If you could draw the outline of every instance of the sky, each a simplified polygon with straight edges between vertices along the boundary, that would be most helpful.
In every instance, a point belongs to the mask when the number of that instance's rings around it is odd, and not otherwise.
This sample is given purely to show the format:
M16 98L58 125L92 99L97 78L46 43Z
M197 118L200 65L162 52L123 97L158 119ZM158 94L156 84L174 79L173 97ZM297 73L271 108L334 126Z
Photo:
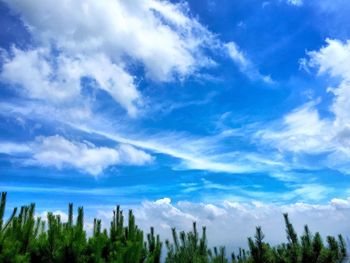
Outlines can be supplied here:
M208 0L178 1L142 0L128 1L114 0L92 1L0 0L0 190L8 192L8 209L35 201L38 211L43 215L48 211L55 211L64 217L68 201L85 207L87 218L100 217L107 221L115 204L134 209L141 226L155 225L158 232L166 236L172 226L189 230L192 220L207 226L213 242L238 246L246 241L241 238L253 234L255 225L263 225L269 240L277 242L283 237L282 212L288 212L300 231L304 222L325 234L349 234L350 198L350 16L350 2L346 0Z

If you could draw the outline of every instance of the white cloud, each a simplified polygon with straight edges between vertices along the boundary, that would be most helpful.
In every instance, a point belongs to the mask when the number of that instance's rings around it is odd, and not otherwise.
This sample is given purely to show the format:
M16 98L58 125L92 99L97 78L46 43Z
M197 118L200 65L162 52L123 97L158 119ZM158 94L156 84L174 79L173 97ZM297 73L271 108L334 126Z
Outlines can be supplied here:
M277 155L273 161L260 154L248 152L242 152L231 148L225 150L223 139L220 135L201 137L191 135L184 133L169 132L157 133L152 135L144 136L140 134L133 134L129 133L127 136L123 133L114 132L110 126L108 130L102 125L72 125L72 127L84 132L99 135L119 143L124 143L153 152L167 155L180 160L180 163L173 169L184 170L192 169L195 170L204 170L213 172L234 173L250 173L260 171L268 171L280 168L285 167L283 160L279 161Z
M327 151L330 147L329 142L332 138L332 132L329 128L329 121L321 119L318 112L315 108L315 103L308 103L296 109L284 116L281 125L271 130L266 129L258 132L257 135L259 137L264 141L269 143L281 151L304 152L317 153Z
M337 40L327 39L326 41L327 45L318 51L309 52L310 59L309 66L314 67L318 67L318 73L323 74L328 73L330 76L341 79L339 86L334 88L329 88L328 91L334 94L334 100L331 106L331 110L335 116L334 126L338 129L341 129L350 127L349 120L350 122L350 114L348 107L350 100L350 40L343 42Z
M348 161L350 156L350 115L349 111L350 95L350 41L344 42L336 40L326 39L326 45L317 51L308 52L309 60L302 60L303 66L308 68L306 69L318 68L318 75L327 74L340 84L335 87L326 89L334 96L328 109L333 117L322 117L317 107L318 101L312 101L300 107L289 113L283 118L282 122L278 123L270 128L260 131L255 135L262 140L262 142L278 149L283 152L288 152L312 154L323 154L327 156L322 160L319 160L319 167L323 166L339 170L346 173L350 173L350 162Z
M59 216L62 222L67 222L68 220L68 214L60 210L55 210L57 211L43 211L40 213L36 215L36 217L40 217L43 221L47 222L47 217L49 212L51 212L53 215L58 216Z
M305 184L299 185L296 186L298 187L291 192L285 194L285 197L296 197L301 200L315 201L319 201L325 198L327 195L335 189L326 186L313 183L309 184Z
M261 80L267 83L273 83L273 81L270 76L266 75L262 75L259 71L255 66L238 47L234 42L229 42L224 45L224 47L228 53L229 57L237 64L241 72L247 75L250 79L257 80Z
M43 100L58 107L75 107L85 108L86 113L84 117L90 117L93 98L81 97L81 78L89 77L96 81L96 87L105 91L133 117L137 116L142 105L143 99L135 84L135 78L132 71L139 66L144 69L146 77L154 81L171 81L177 79L183 79L195 74L203 68L216 64L207 54L221 46L219 40L190 14L188 6L185 2L175 4L168 1L147 0L140 0L129 2L114 0L105 0L97 2L92 0L84 1L49 2L41 0L29 1L16 1L5 1L12 10L18 13L35 41L36 48L25 50L13 49L13 54L3 57L4 63L1 75L1 80L21 87L20 94L28 98ZM62 19L63 14L71 19Z
M0 114L7 114L36 121L48 121L53 118L60 126L73 128L77 131L102 136L117 143L126 144L155 153L163 154L174 158L180 161L173 164L173 169L180 170L201 170L214 172L233 173L276 172L276 171L283 172L289 169L288 164L283 159L281 154L272 153L267 154L248 151L243 152L237 147L227 145L227 139L231 140L235 139L239 140L248 134L246 130L238 129L233 132L229 129L213 135L204 136L194 135L186 132L166 131L153 133L149 130L145 132L132 130L121 120L117 125L97 115L87 120L73 120L72 117L67 118L67 116L74 116L78 114L75 109L57 111L48 105L42 106L35 104L23 104L2 103L0 106ZM249 135L253 132L249 131Z
M120 137L118 132L113 133L111 127L102 130L99 125L91 125L103 112L95 114L93 106L94 100L82 92L81 77L90 77L97 83L94 88L104 90L132 116L136 116L143 104L143 97L136 84L136 79L131 72L139 65L143 67L147 76L154 81L168 81L185 78L214 63L208 56L209 52L225 49L227 52L235 46L233 42L225 46L191 15L187 4L183 2L175 4L168 1L150 0L152 1L139 0L131 2L111 0L98 1L83 1L49 2L43 0L25 1L6 1L11 9L19 13L39 48L23 51L13 48L13 54L6 56L1 79L12 84L22 86L21 94L33 100L22 104L20 109L15 105L0 105L10 108L11 114L15 115L17 110L28 118L34 118L40 115L40 121L54 120L77 127L77 123L85 125L90 129L120 142L128 143L137 147L172 156L181 160L176 169L198 169L219 172L241 173L255 171L268 165L262 157L255 158L256 165L231 149L222 155L220 147L215 145L217 138L199 138L192 136L174 134L170 132L165 135L158 133L153 136L134 136L129 132ZM237 49L239 59L233 59L250 78L271 82L269 77L261 75L248 59ZM62 21L62 14L71 19ZM117 122L114 118L109 124Z
M139 150L132 146L127 144L121 144L119 147L120 162L125 164L136 165L143 165L152 161L153 158L147 153L141 150Z
M30 151L30 147L26 146L28 145L17 144L19 143L5 142L0 142L0 153L12 155L15 154L20 154L25 153Z
M167 1L150 0L152 1L139 0L130 2L109 0L99 1L82 1L50 2L42 0L28 1L16 1L6 1L11 8L18 11L35 38L45 45L51 42L70 54L93 54L101 52L115 60L125 62L131 59L142 63L145 67L147 76L155 80L166 81L177 75L184 77L192 73L198 68L210 64L210 60L203 55L202 47L211 47L213 41L211 33L207 30L194 18L189 15L188 8L185 3L173 4ZM71 19L62 20L62 13Z
M238 48L236 44L234 42L230 42L225 45L231 58L239 65L244 69L247 68L249 63L250 63L244 55Z
M48 213L52 213L55 216L59 216L62 223L63 222L68 222L68 215L67 213L60 210L52 211L47 211L45 210L35 215L37 219L39 216L42 222L43 221L47 223L48 218L47 220ZM93 234L93 227L94 227L93 223L93 219L90 220L92 221L86 222L88 221L84 220L84 229L87 233L88 236ZM73 211L73 221L77 220L76 219L76 216ZM86 214L85 217L86 219Z
M145 201L140 204L132 200L132 204L121 203L123 210L132 209L136 216L137 224L147 232L150 226L155 226L156 233L160 233L163 238L171 238L171 228L175 227L179 230L191 230L192 222L196 220L199 231L201 226L207 226L209 241L209 245L225 245L231 250L237 247L246 245L246 237L254 235L255 227L261 225L266 235L266 239L274 244L286 241L282 214L287 212L298 233L302 233L303 224L308 224L312 232L320 231L322 235L336 235L340 233L346 235L350 230L348 219L350 215L350 198L346 199L335 198L320 204L314 204L317 199L317 195L322 195L326 190L315 184L301 185L292 195L312 195L311 192L315 190L315 196L311 196L308 202L290 202L281 204L275 202L280 200L284 193L276 194L271 201L262 202L263 198L258 195L254 198L246 199L242 201L236 197L226 198L220 198L216 197L212 200L206 195L202 202L182 201L174 202L168 197L152 201ZM2 189L13 192L28 193L79 194L85 196L94 195L119 198L125 198L143 190L149 191L149 185L142 187L142 185L136 186L101 188L81 188L57 187L57 188L3 185ZM112 217L113 204L109 202L108 205L88 202L83 199L82 203L88 216L86 222L91 222L94 217L101 218L105 227L109 227L109 223ZM233 187L230 192L237 193ZM221 187L216 184L209 187ZM267 195L272 197L271 193Z
M65 166L71 166L94 175L101 173L108 166L118 163L120 158L118 151L110 148L102 147L96 147L83 143L73 142L69 141L62 137L58 136L52 136L50 137L38 137L32 147L33 151L33 155L30 163L46 166L53 166L59 169Z
M225 48L244 73L253 79L261 79L267 82L271 82L271 78L260 74L250 61L246 59L240 51L233 53L235 46L233 42L224 45L195 18L190 14L189 7L185 2L173 3L166 1L153 0L149 1L141 0L129 2L114 0L105 0L97 2L92 0L84 1L49 2L44 0L26 1L5 1L13 11L18 12L39 48L28 50L13 49L14 55L6 58L1 80L22 86L25 94L30 98L47 100L51 103L79 101L80 90L80 81L82 77L92 77L97 83L97 87L105 91L128 112L130 116L135 117L142 102L142 97L135 84L135 79L130 71L140 64L144 68L146 76L155 81L171 81L175 79L182 79L198 73L202 68L213 66L215 62L210 58L208 53L220 51ZM62 14L70 18L62 21Z
M303 4L303 0L287 0L287 3L291 5L298 6L302 6Z
M347 221L350 215L350 199L334 199L327 204L319 205L315 205L304 203L297 203L286 205L276 205L259 202L241 203L229 201L223 201L219 203L197 203L185 201L174 203L168 198L164 198L153 202L149 201L132 207L136 216L137 224L146 230L151 226L155 226L156 230L162 237L171 239L171 227L176 227L177 230L191 230L193 221L197 221L198 231L202 225L207 227L209 245L212 246L226 245L229 251L247 245L246 237L254 235L256 225L261 226L266 236L266 240L275 244L286 241L285 228L282 214L287 212L298 233L302 233L304 224L308 224L311 231L320 231L322 235L332 235L345 234L350 231ZM111 212L102 210L97 215L102 217L104 222L108 222L111 217Z
M20 85L25 89L24 93L30 98L39 99L46 99L51 102L56 102L70 98L72 98L78 94L77 88L79 88L79 79L74 78L70 78L67 82L68 85L61 85L64 83L55 82L51 82L50 78L52 74L52 68L49 62L49 58L47 56L47 50L43 49L32 51L22 51L15 48L13 50L13 59L5 58L5 62L3 65L3 69L1 73L1 80L16 85Z
M117 102L128 111L129 115L135 116L137 112L136 104L141 100L140 95L134 83L133 77L128 74L124 69L117 65L112 63L107 57L101 54L97 54L89 57L84 56L68 57L62 54L57 57L53 56L48 49L40 49L25 51L13 48L13 57L7 56L0 76L2 81L9 83L13 85L18 85L23 88L22 96L37 99L43 100L58 106L71 106L84 101L81 94L81 77L88 77L93 78L97 83L96 87L106 91Z
M123 144L116 148L98 147L88 142L82 142L70 141L61 136L55 135L57 136L42 137L44 136L37 137L35 141L24 145L16 145L8 143L0 145L0 152L16 156L18 154L22 153L30 154L24 164L27 165L35 165L56 167L58 170L66 167L71 167L92 175L96 176L102 173L107 167L115 165L143 165L152 161L153 158L148 154L129 145Z

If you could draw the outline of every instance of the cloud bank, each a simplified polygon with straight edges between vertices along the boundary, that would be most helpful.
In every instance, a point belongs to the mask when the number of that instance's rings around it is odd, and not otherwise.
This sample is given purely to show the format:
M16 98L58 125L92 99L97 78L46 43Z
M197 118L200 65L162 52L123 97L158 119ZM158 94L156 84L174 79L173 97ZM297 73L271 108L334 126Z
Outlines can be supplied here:
M304 224L308 224L311 231L320 231L323 236L349 233L349 227L347 221L350 215L350 203L349 199L333 199L328 204L316 205L304 203L297 203L280 206L255 201L248 203L242 203L226 201L219 203L197 203L182 201L173 204L169 198L164 198L154 201L149 201L143 202L141 206L136 206L132 207L136 215L137 222L141 227L147 231L150 226L155 226L157 231L164 238L171 238L171 228L174 227L179 230L184 230L188 231L192 229L192 222L196 221L198 226L206 226L210 246L215 246L226 245L230 250L248 246L245 238L254 235L256 226L261 226L266 236L266 240L274 244L282 242L286 242L285 228L282 214L287 212L298 233L302 234ZM109 210L99 210L97 216L102 218L107 226L112 214Z

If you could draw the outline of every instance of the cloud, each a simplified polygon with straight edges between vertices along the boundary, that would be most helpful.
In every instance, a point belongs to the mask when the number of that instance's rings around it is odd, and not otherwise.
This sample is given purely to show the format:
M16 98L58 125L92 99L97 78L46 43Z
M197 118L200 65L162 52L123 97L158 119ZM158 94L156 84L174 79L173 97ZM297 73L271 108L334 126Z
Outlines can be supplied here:
M228 150L224 140L221 135L207 136L196 136L185 133L169 132L165 132L145 135L133 133L135 134L130 133L126 136L123 132L114 131L110 126L109 130L101 125L94 125L72 124L72 127L86 133L95 134L99 135L119 143L124 143L156 153L160 153L177 159L181 162L173 168L177 170L202 170L214 172L233 173L249 173L267 171L285 166L284 162L278 160L277 155L272 161L260 153L244 152L230 148Z
M207 202L232 201L240 201L263 200L266 202L271 202L281 204L291 203L296 201L301 202L323 202L329 200L329 197L334 195L337 191L332 187L331 187L316 183L311 179L305 178L301 179L297 177L292 179L293 178L277 178L285 183L283 187L283 192L278 189L263 189L263 186L258 184L251 184L247 185L213 182L203 178L199 182L187 183L181 185L181 193L192 193L193 195L200 196ZM284 176L290 174L290 172L284 172Z
M132 117L138 116L143 104L143 97L135 83L145 75L149 79L156 82L166 82L185 79L200 73L203 68L212 67L215 63L210 55L220 49L222 43L195 18L191 15L188 5L184 2L176 3L154 0L149 1L139 0L131 3L123 1L106 0L98 2L91 0L87 1L49 2L41 0L29 1L5 1L13 12L18 13L33 38L33 46L23 50L13 47L11 54L3 54L4 64L0 79L6 83L16 85L22 97L42 100L58 108L67 107L84 108L85 113L80 117L91 118L94 99L87 94L82 95L82 79L87 77L95 82L94 88L102 90L107 93ZM62 14L71 18L65 21L62 20Z
M120 143L126 143L145 150L168 155L181 160L174 169L191 169L230 173L243 173L266 169L268 161L261 156L247 155L242 156L237 150L227 150L222 154L223 144L218 136L200 138L186 134L176 134L172 132L158 133L151 135L134 135L130 128L127 132L112 132L111 123L116 123L122 116L113 116L113 119L103 120L108 123L105 127L97 121L105 112L100 110L101 104L111 110L111 104L105 105L103 100L96 101L96 95L87 93L83 81L86 77L92 82L93 91L105 92L132 117L136 117L143 108L144 98L136 83L144 76L153 81L164 82L183 79L196 74L201 70L216 63L209 56L225 48L236 57L232 60L251 78L270 82L271 78L262 75L232 42L225 45L190 13L188 5L184 2L174 4L168 1L152 1L139 0L132 2L106 0L98 2L91 0L87 1L49 2L41 0L27 1L6 1L12 11L17 12L32 35L34 46L25 50L15 48L3 56L4 61L0 79L15 88L22 98L16 100L17 105L10 105L11 102L2 103L0 107L5 108L11 116L18 115L47 123L54 122L79 128L87 126L87 131L95 132L110 138ZM132 126L124 119L120 125ZM71 18L63 21L62 14ZM174 107L184 107L180 104ZM233 53L235 47L237 55Z
M269 145L283 152L291 152L296 155L300 154L321 155L318 163L319 167L326 167L338 170L345 173L350 173L350 165L349 161L350 153L350 115L348 106L350 102L350 41L342 42L338 40L326 39L326 45L319 50L308 52L309 59L302 60L302 66L309 71L316 67L318 75L326 75L332 78L333 82L338 83L335 87L326 89L333 96L329 108L330 117L322 117L317 107L319 100L311 101L305 104L285 115L283 119L270 127L257 132L256 135L264 144Z
M141 150L139 150L132 146L127 144L121 144L119 148L120 158L121 163L132 165L143 165L152 161L153 158L150 155L145 152Z
M268 76L262 75L252 62L247 58L234 42L229 42L224 45L224 47L228 53L229 57L237 64L241 72L247 75L250 79L257 80L261 80L267 83L273 83L273 81L270 76Z
M325 199L328 195L330 193L334 191L334 189L330 187L325 186L314 183L306 184L304 184L306 183L298 185L298 184L294 186L296 188L290 192L283 194L284 198L285 199L289 199L296 198L296 197L301 200L314 201L319 201Z
M5 62L0 77L2 81L14 85L20 86L23 90L20 90L23 97L42 100L55 105L58 107L70 105L70 107L83 99L81 92L82 88L81 81L82 77L90 77L96 81L95 88L103 90L109 94L112 98L128 111L131 116L135 116L137 112L136 104L142 99L134 83L133 77L128 74L124 69L117 65L112 63L107 57L101 54L96 54L90 57L82 56L68 57L62 54L54 57L48 49L37 49L25 51L13 48L13 54L5 57Z
M89 197L94 196L103 196L110 201L103 202L106 204L109 203L115 204L113 200L119 200L123 199L125 203L129 200L136 200L135 196L141 193L145 195L149 195L160 189L157 186L148 184L140 184L128 186L122 186L100 187L83 187L79 186L75 187L66 186L62 187L62 186L51 187L47 185L41 186L20 185L16 185L1 184L1 188L4 191L14 193L25 193L32 194L36 193L49 194L63 195L67 194L71 196L76 195L83 196L85 200L89 200Z
M131 59L142 64L145 68L147 77L159 81L167 81L176 76L185 77L194 72L198 69L211 63L209 58L205 56L202 48L210 47L214 44L212 34L195 19L190 16L187 4L183 3L174 4L170 2L153 0L151 1L139 0L131 2L107 0L97 2L91 0L87 1L49 2L43 0L27 1L6 1L11 8L19 13L34 37L44 45L52 43L70 55L78 53L91 55L100 52L116 61L124 63ZM70 18L65 21L62 20L62 14Z
M47 219L48 213L52 213L55 216L59 217L62 223L63 222L68 222L68 215L67 213L60 210L53 211L49 211L45 210L46 211L42 211L34 216L37 218L40 217L41 221L46 223L47 225ZM92 236L94 227L93 223L93 219L92 219L88 222L87 223L85 219L84 222L84 229L86 232L88 236ZM77 220L76 219L76 212L73 212L73 221Z
M57 211L53 211L52 214L56 216L59 216L62 221L63 222L67 222L68 220L68 214L60 210L55 210ZM52 212L50 211L42 211L42 212L36 215L36 217L40 217L44 222L47 222L47 217L49 212Z
M82 121L66 117L76 115L75 110L62 109L58 111L47 105L38 107L37 104L23 104L2 103L0 106L0 114L7 114L36 121L49 121L47 117L54 119L57 125L73 129L82 134L89 134L101 136L117 143L126 144L158 154L162 154L179 160L173 163L173 169L178 170L199 170L215 172L232 173L248 173L274 171L288 170L288 165L279 154L273 153L266 154L259 152L247 151L243 151L238 148L227 145L227 140L240 140L248 134L247 130L238 129L234 132L230 129L223 131L213 135L203 136L194 135L186 132L167 131L159 132L149 132L136 131L128 127L123 127L123 122L118 123L118 125L111 124L109 120L99 116ZM252 132L248 132L250 137Z
M102 172L108 166L118 163L119 159L119 154L116 150L104 147L96 147L83 143L71 142L60 136L54 136L50 137L38 137L32 147L33 151L32 160L29 161L30 163L43 166L53 166L59 169L65 166L71 166L89 173L93 175L96 175Z
M28 145L17 144L19 143L5 142L0 142L0 153L11 155L17 154L21 154L25 153L30 152L30 147L26 146Z
M184 201L173 203L170 198L165 198L154 201L147 201L132 207L136 216L137 224L146 230L151 226L155 226L157 231L162 237L171 239L171 228L174 227L178 230L191 230L193 221L196 221L198 227L203 226L207 226L208 240L210 246L226 245L229 250L237 249L237 247L247 247L246 237L254 235L256 225L261 226L266 236L266 240L274 244L286 241L283 218L282 213L288 213L292 222L297 230L298 234L302 233L304 224L308 224L312 231L320 231L322 235L337 235L341 233L348 233L350 229L347 223L350 213L350 199L334 199L325 204L317 205L305 203L294 203L286 205L276 205L254 201L249 203L241 202L224 201L217 203L199 203ZM100 210L97 216L102 217L104 222L108 222L112 215L110 211Z
M287 0L287 3L291 5L298 6L302 6L303 4L303 0Z
M152 161L152 157L148 154L129 145L121 144L118 148L98 147L88 142L82 142L70 141L60 136L56 135L47 137L40 136L36 138L34 142L29 143L26 145L22 145L12 146L15 144L4 143L0 145L0 152L6 154L15 155L19 153L30 153L23 165L37 165L47 167L56 167L58 170L66 167L71 167L92 175L96 176L102 173L107 167L115 165L143 165ZM26 151L20 152L23 148ZM13 145L10 147L7 145Z
M89 109L86 96L81 98L81 78L88 77L97 82L95 87L105 91L123 108L128 112L129 116L135 117L143 103L143 99L136 84L135 69L144 73L147 78L157 82L167 82L199 74L199 70L216 65L210 55L227 47L229 55L236 55L233 59L250 78L271 82L271 77L261 75L248 59L244 58L241 52L234 54L235 43L224 44L194 17L190 13L188 5L184 2L176 3L154 0L149 1L138 0L131 3L123 1L106 0L98 2L91 0L87 1L49 2L41 0L29 1L5 1L12 10L18 13L34 39L35 47L24 50L13 48L12 53L4 57L5 63L1 77L2 81L23 87L22 97L25 94L28 98L45 100L51 103L65 102L65 106L74 101L79 102ZM62 14L71 18L66 21L62 21Z
M52 76L53 67L50 64L48 51L44 49L33 50L28 52L13 48L13 58L8 57L4 58L5 62L3 65L3 69L1 73L1 80L12 84L21 86L26 90L22 93L30 98L37 99L46 99L51 102L57 102L72 99L79 94L79 85L80 79L72 75L61 77L58 78L62 81L50 81L57 76Z
M250 63L244 55L238 48L236 44L234 42L230 42L226 44L226 47L231 58L244 69L245 68L247 68Z
M330 149L329 141L332 139L332 131L329 130L329 121L321 119L313 101L296 109L284 116L281 124L271 130L267 129L263 130L257 132L257 136L261 138L263 141L272 145L281 151L301 152L314 153L318 153L326 151Z

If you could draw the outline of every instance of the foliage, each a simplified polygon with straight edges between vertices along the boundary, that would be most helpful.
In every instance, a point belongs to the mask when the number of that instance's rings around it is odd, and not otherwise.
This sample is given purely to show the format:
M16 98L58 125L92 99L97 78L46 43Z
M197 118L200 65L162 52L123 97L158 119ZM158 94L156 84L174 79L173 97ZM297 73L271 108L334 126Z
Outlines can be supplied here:
M20 207L19 214L16 207L5 222L4 217L6 202L6 193L2 193L0 204L0 262L14 262L18 263L31 262L39 263L44 262L54 263L59 262L105 263L109 262L126 263L161 263L162 244L159 235L155 235L153 226L144 241L143 231L136 226L134 213L130 210L128 216L128 224L124 226L124 219L123 212L118 205L113 212L113 217L109 229L102 229L101 219L94 219L92 234L88 237L84 229L84 209L79 206L75 224L73 220L73 203L68 205L68 221L63 223L60 216L49 213L45 221L35 215L35 204ZM304 226L304 232L299 239L297 234L289 220L288 215L284 214L287 238L287 242L274 247L264 241L265 236L261 227L257 227L254 238L248 238L248 250L240 248L237 254L232 253L229 260L224 247L210 249L207 245L206 229L204 226L200 236L194 221L192 231L178 233L174 227L172 231L172 241L166 240L166 254L163 261L167 263L299 263L344 263L347 256L346 244L341 234L336 238L328 235L325 245L318 231L313 236L308 227Z
M124 218L123 213L118 206L113 213L113 218L111 222L109 233L101 228L101 220L94 219L93 234L88 238L84 229L84 211L82 207L78 207L78 213L75 224L73 221L73 204L69 204L68 213L68 220L66 223L62 222L60 216L48 213L46 222L34 216L35 205L26 206L22 206L18 215L16 207L6 223L3 222L6 200L6 193L2 193L0 207L0 262L39 262L73 262L94 262L98 263L111 262L122 262L135 263L139 262L156 263L160 263L160 254L162 245L159 236L155 237L153 227L147 236L148 241L144 243L144 239L143 231L138 228L135 223L135 217L130 209L128 219L128 225L124 227Z

